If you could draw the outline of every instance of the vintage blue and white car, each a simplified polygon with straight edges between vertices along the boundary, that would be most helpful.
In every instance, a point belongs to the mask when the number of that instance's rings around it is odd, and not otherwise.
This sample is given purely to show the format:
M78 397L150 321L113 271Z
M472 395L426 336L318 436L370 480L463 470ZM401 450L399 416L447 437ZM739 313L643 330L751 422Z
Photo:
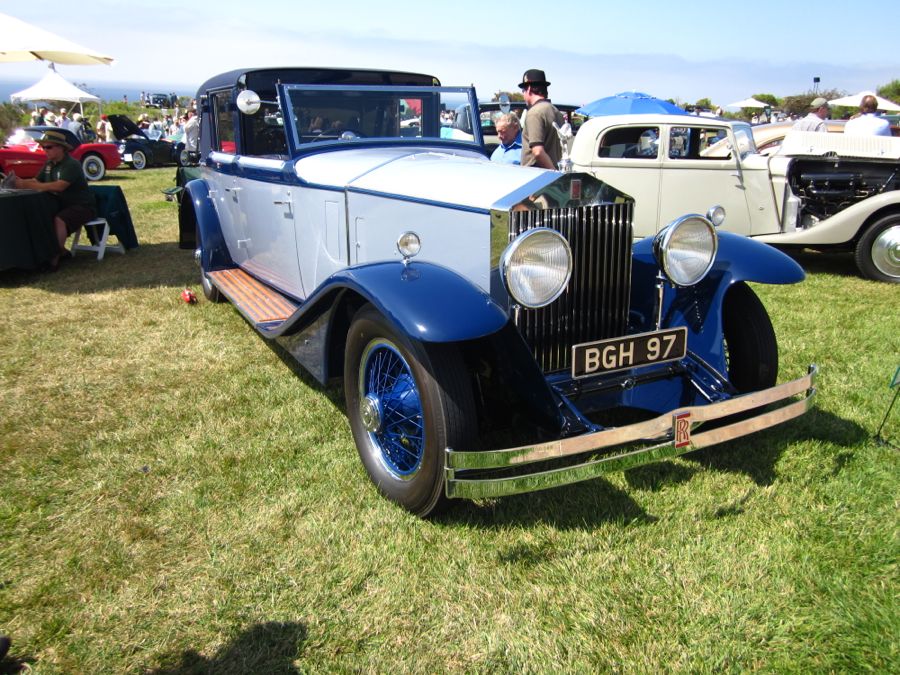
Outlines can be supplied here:
M342 377L350 426L365 469L384 495L418 515L430 515L450 498L494 497L563 485L740 437L802 415L814 401L815 366L797 379L777 385L778 350L772 323L748 282L784 284L803 280L799 265L767 245L716 230L709 217L685 214L653 237L633 242L633 199L591 176L490 163L482 150L474 89L442 87L432 75L364 70L299 68L231 71L208 80L197 93L201 116L201 178L188 182L179 210L183 246L195 247L205 296L212 301L228 299L264 338L277 341L320 382Z

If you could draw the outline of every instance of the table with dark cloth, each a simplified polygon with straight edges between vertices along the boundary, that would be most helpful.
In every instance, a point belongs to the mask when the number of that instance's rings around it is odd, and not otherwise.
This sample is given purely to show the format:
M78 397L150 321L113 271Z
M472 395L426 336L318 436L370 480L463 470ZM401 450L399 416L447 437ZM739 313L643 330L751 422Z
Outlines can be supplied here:
M0 270L15 268L28 269L37 269L51 260L58 251L58 244L53 225L53 219L57 206L55 198L49 194L30 190L0 190Z
M136 248L139 244L124 194L120 187L116 185L96 185L92 184L88 187L95 196L98 217L105 218L109 224L111 235L115 235L126 249Z
M56 198L49 193L30 190L0 190L0 269L38 269L49 262L57 254L58 246L53 221L58 205ZM110 231L127 249L138 247L138 241L124 195L120 187L112 185L90 185L89 189L95 195L98 216L106 218L110 226Z

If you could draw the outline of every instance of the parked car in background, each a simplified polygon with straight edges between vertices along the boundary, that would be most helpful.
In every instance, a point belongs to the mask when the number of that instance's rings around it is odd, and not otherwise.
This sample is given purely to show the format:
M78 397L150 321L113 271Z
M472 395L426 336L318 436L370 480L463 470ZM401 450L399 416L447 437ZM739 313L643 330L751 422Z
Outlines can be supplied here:
M202 116L200 178L188 182L178 210L183 245L195 245L204 297L212 301L228 299L262 337L277 342L321 383L342 377L350 428L368 476L385 496L420 516L432 514L449 498L493 497L559 486L736 438L802 414L814 399L814 371L776 387L778 347L771 321L748 282L795 283L805 276L797 263L769 246L716 229L703 215L677 218L660 235L632 242L633 199L590 176L491 163L482 148L476 94L471 87L444 87L431 75L371 70L300 68L238 70L215 76L201 86L197 97ZM441 117L447 110L465 111L471 135L445 136ZM614 417L627 408L637 417L618 427Z
M181 165L184 142L173 142L164 138L161 132L148 129L140 129L129 117L118 114L110 114L108 119L112 126L113 132L117 140L118 151L123 161L135 169L141 170L149 166L160 166L176 164Z
M753 126L754 139L760 154L769 155L777 151L788 132L792 130L795 120L776 123ZM846 120L830 120L825 120L828 133L843 133ZM900 137L900 126L895 122L891 122L891 136Z
M146 103L147 107L158 108L173 108L177 103L177 96L174 94L153 93L148 95Z
M589 173L618 187L636 199L635 232L640 237L654 234L680 213L705 211L712 203L724 207L724 229L782 247L853 252L860 273L866 278L896 283L900 281L900 139L883 137L850 137L837 133L789 132L778 151L767 157L757 153L753 129L746 123L679 115L627 115L590 118L571 142L572 169Z
M509 111L514 113L521 119L526 109L525 101L491 101L479 103L479 115L484 146L489 156L499 144L495 123L495 117L508 107ZM558 104L554 102L554 106L566 115L572 127L573 131L577 131L584 118L573 114L579 106L566 104Z
M765 155L770 155L778 151L787 133L791 131L796 120L777 122L768 124L754 125L752 128L754 141L759 153ZM828 133L843 133L845 120L830 120L825 120Z
M86 178L91 181L101 180L109 169L115 169L120 165L121 159L115 145L111 143L80 143L72 132L51 126L32 126L18 129L8 138L0 151L0 172L15 171L16 175L23 178L34 178L46 162L46 155L37 142L47 130L61 131L65 134L73 148L69 155L81 162Z

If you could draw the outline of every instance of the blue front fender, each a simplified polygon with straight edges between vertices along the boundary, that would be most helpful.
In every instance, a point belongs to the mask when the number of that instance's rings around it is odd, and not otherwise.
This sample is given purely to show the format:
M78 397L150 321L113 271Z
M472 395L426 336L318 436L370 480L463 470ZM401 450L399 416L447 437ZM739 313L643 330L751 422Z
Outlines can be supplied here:
M400 262L383 262L374 264L347 268L335 274L323 285L322 292L327 293L336 286L353 290L372 304L410 337L425 342L451 342L474 339L499 331L506 323L508 318L505 311L491 299L489 295L470 281L448 268L426 262L415 262L405 265Z
M717 256L712 273L719 273L730 278L730 283L741 281L775 284L788 284L800 282L805 278L805 273L800 265L784 253L769 245L734 233L717 231L719 243ZM653 236L638 241L634 246L634 255L650 265L655 265L652 250Z
M186 194L182 199L182 211L185 207L184 202L189 200L196 222L198 238L196 244L201 250L201 268L206 272L233 267L234 265L224 239L217 214L210 197L207 183L200 178L187 182L184 189Z
M733 233L718 232L719 246L716 260L710 273L696 286L685 288L665 287L661 327L686 326L689 330L689 349L720 372L725 372L727 368L722 322L723 308L728 291L733 285L742 282L777 284L797 283L805 278L804 270L787 255L771 246ZM652 251L652 237L635 243L632 294L632 328L636 333L655 329L656 277L658 270Z

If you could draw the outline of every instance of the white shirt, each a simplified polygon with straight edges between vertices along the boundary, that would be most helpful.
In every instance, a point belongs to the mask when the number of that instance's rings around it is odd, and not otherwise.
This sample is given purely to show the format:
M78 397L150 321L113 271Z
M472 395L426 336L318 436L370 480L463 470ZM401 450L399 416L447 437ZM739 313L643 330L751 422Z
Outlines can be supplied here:
M792 130L804 131L827 132L827 127L825 121L819 117L816 113L810 112L805 117L800 119L792 126Z
M867 113L847 121L844 130L845 135L866 136L876 135L883 136L891 136L890 126L888 121L875 115L874 113Z
M192 117L185 123L184 127L185 137L184 135L185 148L190 151L198 151L199 129L199 120L196 116Z

